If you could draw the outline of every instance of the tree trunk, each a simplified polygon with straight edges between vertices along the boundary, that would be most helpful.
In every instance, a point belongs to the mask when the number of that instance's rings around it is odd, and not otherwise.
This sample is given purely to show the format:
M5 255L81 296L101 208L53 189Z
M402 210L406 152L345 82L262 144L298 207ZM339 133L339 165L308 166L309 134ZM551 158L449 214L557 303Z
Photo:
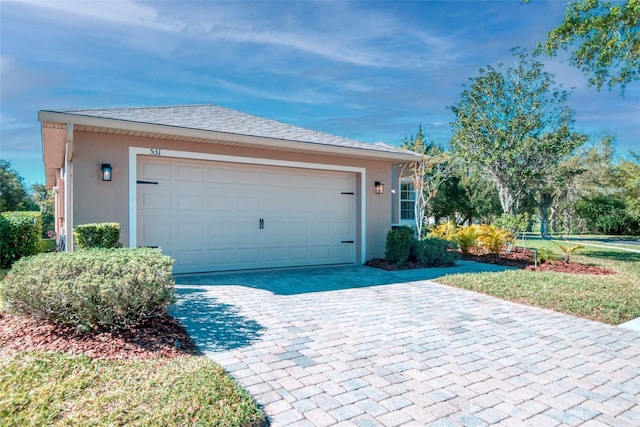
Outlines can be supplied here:
M496 186L498 190L499 198L504 214L512 213L514 203L515 199L513 192L505 185L498 181L496 181Z
M551 206L553 198L551 194L547 193L542 193L539 200L540 222L540 231L543 238L549 237L549 232L548 225L549 221L548 214L549 207Z

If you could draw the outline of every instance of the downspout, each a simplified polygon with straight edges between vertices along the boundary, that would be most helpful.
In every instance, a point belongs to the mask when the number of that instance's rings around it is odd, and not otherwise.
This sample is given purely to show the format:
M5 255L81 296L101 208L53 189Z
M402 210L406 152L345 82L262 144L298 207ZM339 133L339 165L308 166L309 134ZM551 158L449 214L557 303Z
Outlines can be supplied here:
M65 251L73 251L74 244L73 239L73 205L72 201L73 197L73 175L72 171L73 141L73 123L67 123L66 128L65 159L64 163L65 177L64 195L65 205L65 211L64 226L66 237L66 242Z

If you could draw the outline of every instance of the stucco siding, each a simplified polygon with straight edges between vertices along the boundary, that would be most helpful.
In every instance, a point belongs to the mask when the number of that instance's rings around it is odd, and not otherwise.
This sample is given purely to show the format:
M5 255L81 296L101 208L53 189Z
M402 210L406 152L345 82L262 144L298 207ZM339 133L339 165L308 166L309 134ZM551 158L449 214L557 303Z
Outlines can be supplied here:
M74 224L101 222L119 222L122 228L121 241L124 246L129 246L129 147L142 147L196 153L203 153L308 163L346 166L366 169L364 187L366 202L366 259L384 256L385 237L392 221L391 214L391 175L392 167L390 162L325 154L319 155L299 152L203 143L184 142L138 137L77 131L74 133L73 170ZM112 182L103 182L100 178L100 167L102 163L110 163L113 169ZM385 184L385 192L381 195L375 195L373 189L375 180ZM363 224L357 223L360 230Z

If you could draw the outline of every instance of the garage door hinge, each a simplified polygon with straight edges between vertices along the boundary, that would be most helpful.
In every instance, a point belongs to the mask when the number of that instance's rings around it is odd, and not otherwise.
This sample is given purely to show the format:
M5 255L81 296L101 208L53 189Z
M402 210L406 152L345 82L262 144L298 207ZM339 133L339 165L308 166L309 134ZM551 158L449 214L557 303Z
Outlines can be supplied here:
M157 185L160 184L156 181L151 181L137 180L137 184L148 184Z
M342 195L354 195L354 192L341 192Z

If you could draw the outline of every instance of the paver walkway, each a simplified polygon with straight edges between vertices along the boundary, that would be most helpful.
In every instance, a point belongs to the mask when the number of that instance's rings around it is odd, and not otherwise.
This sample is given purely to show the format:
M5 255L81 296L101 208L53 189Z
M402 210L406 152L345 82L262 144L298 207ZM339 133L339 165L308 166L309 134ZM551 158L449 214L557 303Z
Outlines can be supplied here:
M365 426L428 425L457 426L512 425L547 426L563 425L640 426L640 333L549 311L520 305L425 280L442 275L440 271L385 272L361 266L332 268L177 277L179 299L171 314L181 319L204 352L222 365L261 403L273 426ZM465 263L450 272L475 268L473 263Z

